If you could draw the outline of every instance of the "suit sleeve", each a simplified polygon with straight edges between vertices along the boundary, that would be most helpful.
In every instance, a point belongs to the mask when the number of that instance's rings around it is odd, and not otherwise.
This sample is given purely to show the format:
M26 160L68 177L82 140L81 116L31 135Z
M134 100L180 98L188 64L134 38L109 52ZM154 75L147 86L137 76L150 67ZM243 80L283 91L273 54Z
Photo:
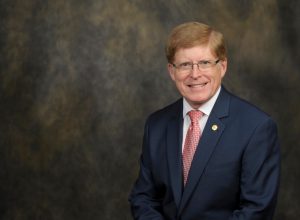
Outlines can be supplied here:
M272 220L275 209L278 191L280 174L280 151L276 125L271 119L267 119L260 124L255 130L244 153L242 164L240 191L240 206L238 210L235 210L229 220Z
M165 220L161 214L161 195L160 197L157 189L156 188L153 179L151 169L151 164L149 147L148 132L148 123L147 121L145 128L144 134L142 154L140 160L140 169L138 178L134 185L131 193L129 197L129 201L131 205L131 209L132 215L136 220Z

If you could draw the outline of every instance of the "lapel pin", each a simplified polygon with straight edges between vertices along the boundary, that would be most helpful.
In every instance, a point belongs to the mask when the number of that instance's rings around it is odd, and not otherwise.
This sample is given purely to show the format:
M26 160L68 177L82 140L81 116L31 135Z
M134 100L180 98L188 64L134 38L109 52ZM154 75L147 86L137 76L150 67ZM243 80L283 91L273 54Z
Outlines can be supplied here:
M211 127L213 131L217 131L218 127L215 123L214 125L211 126L213 127Z

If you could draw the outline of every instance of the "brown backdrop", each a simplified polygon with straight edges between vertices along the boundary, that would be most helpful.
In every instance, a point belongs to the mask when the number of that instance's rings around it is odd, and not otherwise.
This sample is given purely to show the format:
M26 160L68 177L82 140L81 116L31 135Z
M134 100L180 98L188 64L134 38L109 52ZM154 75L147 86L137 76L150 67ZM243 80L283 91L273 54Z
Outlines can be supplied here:
M144 120L149 113L173 101L179 97L167 74L164 52L165 39L171 28L180 23L193 20L207 23L221 30L227 38L229 50L229 68L225 81L227 88L269 112L278 123L282 146L282 181L276 216L276 220L297 220L300 215L299 165L300 147L298 140L300 124L299 84L300 22L299 18L300 2L295 0L242 0L214 1L152 0L148 1L128 0L50 0L0 0L0 206L0 218L7 220L16 219L95 220L131 219L127 199L128 193L137 174Z

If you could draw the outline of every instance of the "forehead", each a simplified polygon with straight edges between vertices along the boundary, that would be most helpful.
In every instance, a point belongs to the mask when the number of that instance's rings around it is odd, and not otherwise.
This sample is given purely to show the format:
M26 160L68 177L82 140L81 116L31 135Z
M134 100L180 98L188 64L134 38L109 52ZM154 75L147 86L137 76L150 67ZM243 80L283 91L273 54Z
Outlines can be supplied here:
M189 48L181 48L176 51L174 58L175 61L186 60L190 60L197 61L207 59L212 59L216 58L216 57L211 49L208 45L204 45L200 46L196 46Z

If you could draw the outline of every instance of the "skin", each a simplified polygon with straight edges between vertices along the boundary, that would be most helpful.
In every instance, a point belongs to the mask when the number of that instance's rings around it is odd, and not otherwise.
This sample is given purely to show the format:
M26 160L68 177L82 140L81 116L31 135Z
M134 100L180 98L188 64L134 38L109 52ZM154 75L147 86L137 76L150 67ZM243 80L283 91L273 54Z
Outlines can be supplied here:
M227 66L227 60L221 60L216 65L209 69L204 71L199 70L195 64L192 71L187 73L183 73L181 72L171 64L168 64L168 69L170 76L175 83L177 88L180 93L194 109L198 109L201 105L209 100L216 92L221 85L222 80L226 72ZM174 62L177 65L184 62L191 62L196 63L202 60L210 60L214 61L218 59L211 50L208 45L203 46L197 46L190 48L186 48L180 49L175 53Z

